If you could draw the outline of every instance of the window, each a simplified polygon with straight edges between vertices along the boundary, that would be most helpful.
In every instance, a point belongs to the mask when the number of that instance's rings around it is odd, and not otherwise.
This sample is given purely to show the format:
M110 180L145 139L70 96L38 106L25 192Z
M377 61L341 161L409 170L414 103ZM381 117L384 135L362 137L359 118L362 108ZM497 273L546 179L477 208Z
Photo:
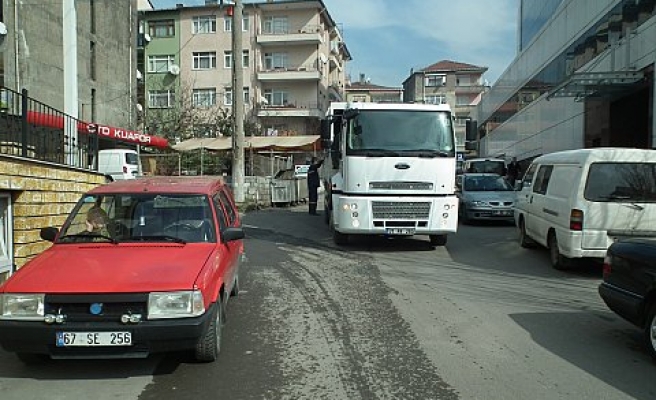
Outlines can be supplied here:
M265 53L264 59L265 63L265 70L272 70L278 68L286 68L288 63L287 62L288 57L287 53Z
M193 107L210 107L216 105L216 90L213 88L206 88L202 89L193 89Z
M226 15L224 18L224 32L228 32L232 31L232 17ZM243 14L242 19L242 31L249 31L250 26L250 22L249 17L247 14Z
M446 83L446 75L440 74L442 75L427 75L425 79L425 86L430 87L444 86Z
M289 100L289 94L286 90L272 89L266 89L264 92L264 96L267 101L267 104L271 106L283 106L288 104Z
M172 37L175 36L175 23L173 19L167 20L157 20L148 22L149 28L149 33L152 38Z
M263 30L265 34L285 34L289 33L289 25L287 17L275 17L271 16L264 19L264 26Z
M199 34L216 33L216 16L212 15L208 15L206 16L202 16L194 17L193 19L192 34Z
M224 68L226 68L227 69L232 67L233 62L232 51L224 51Z
M224 105L232 105L233 101L233 92L231 87L226 87L224 91Z
M537 164L531 164L529 168L526 172L522 180L522 188L526 188L531 186L533 179L533 177L537 168Z
M222 231L228 226L226 219L226 215L225 213L224 206L221 201L221 200L218 195L218 194L213 197L213 201L216 209L217 217L219 225L219 230Z
M250 63L250 54L249 50L243 50L242 59L242 65L244 68L248 68Z
M229 226L233 226L235 223L237 218L236 217L236 212L234 209L233 205L227 195L222 191L221 190L218 194L221 201L225 209Z
M9 194L3 193L0 196L0 274L11 272L12 267L13 241L11 228L12 226L11 203L11 198Z
M546 194L547 189L551 174L553 169L553 165L543 165L538 171L535 179L535 183L533 186L533 193Z
M148 103L150 108L171 108L175 101L175 92L171 90L152 90L148 92Z
M472 84L471 76L467 75L458 75L456 79L456 86L471 86Z
M250 88L248 87L244 87L243 90L244 102L245 104L249 104L250 102Z
M199 70L200 69L216 69L216 52L193 52L193 69Z
M92 80L96 80L96 45L94 41L90 41L90 57L89 64L90 74L89 78Z
M650 162L635 163L613 162L597 162L590 164L584 193L584 197L588 200L602 202L656 202L656 163Z
M435 104L439 105L440 104L447 104L447 102L446 95L441 94L439 95L429 95L425 96L425 103L428 104Z
M471 104L473 100L470 95L457 95L456 98L456 106L467 106Z
M148 56L148 73L157 73L166 72L169 70L170 66L174 64L175 60L174 55L157 55L153 56Z

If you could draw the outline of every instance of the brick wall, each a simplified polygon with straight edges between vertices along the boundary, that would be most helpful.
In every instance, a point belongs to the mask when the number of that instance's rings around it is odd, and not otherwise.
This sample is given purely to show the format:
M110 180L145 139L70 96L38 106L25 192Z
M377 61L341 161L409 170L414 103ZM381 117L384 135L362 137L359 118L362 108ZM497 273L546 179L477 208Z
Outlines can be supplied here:
M48 248L52 244L40 238L39 233L41 228L49 226L61 227L66 217L75 205L81 194L105 182L104 175L88 171L75 169L0 155L0 192L11 194L13 210L13 247L14 263L18 269L32 258ZM4 276L0 276L0 282L4 280Z

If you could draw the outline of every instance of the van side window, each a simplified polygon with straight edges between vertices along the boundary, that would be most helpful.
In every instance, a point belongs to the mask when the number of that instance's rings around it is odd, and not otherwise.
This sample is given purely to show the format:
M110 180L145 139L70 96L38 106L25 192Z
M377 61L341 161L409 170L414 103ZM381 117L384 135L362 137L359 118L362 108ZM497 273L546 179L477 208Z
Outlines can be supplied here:
M525 174L522 180L522 188L525 188L530 187L533 181L533 177L537 168L537 164L531 164Z
M535 183L533 186L533 193L546 194L548 185L551 175L553 169L553 165L543 165L538 171L535 179Z

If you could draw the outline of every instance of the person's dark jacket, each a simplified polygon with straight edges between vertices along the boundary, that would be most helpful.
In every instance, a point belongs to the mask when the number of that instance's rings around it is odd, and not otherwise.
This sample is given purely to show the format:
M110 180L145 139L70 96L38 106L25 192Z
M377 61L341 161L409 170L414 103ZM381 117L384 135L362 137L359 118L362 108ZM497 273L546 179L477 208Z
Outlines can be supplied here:
M310 166L308 169L307 176L308 188L318 188L320 185L320 179L319 175L318 170L323 164L323 160L319 160L319 161L312 164Z

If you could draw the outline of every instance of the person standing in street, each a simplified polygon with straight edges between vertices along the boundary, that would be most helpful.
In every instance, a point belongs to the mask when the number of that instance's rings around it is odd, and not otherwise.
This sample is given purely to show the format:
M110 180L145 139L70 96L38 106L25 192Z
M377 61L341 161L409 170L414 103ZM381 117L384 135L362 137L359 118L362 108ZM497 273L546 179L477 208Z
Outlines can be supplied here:
M507 170L507 179L510 184L510 185L514 187L515 183L516 180L520 178L521 169L515 157L513 157L511 163L508 165Z
M307 175L308 192L309 202L308 200L309 208L309 215L318 215L317 211L318 197L318 189L320 185L320 179L318 169L322 166L324 159L318 160L317 157L312 157L308 170Z

